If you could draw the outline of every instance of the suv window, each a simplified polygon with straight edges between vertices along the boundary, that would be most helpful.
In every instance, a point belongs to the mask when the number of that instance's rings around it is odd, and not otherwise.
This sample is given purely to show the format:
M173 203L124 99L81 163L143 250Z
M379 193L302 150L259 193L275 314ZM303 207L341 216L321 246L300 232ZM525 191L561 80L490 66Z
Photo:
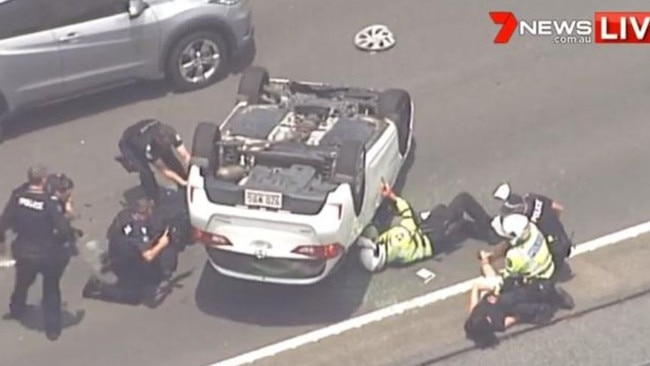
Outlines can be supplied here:
M122 13L126 13L128 10L129 0L56 0L58 17L57 26L65 26L84 22L108 17Z
M56 22L50 8L50 0L14 0L4 1L0 0L0 40L38 32L54 27Z

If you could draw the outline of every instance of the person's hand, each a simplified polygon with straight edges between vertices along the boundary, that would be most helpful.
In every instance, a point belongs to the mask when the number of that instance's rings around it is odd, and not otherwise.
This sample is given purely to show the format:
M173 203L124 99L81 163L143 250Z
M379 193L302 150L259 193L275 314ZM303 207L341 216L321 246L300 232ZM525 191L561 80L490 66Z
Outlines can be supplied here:
M483 250L480 250L478 256L481 263L490 263L490 262L492 258L493 254L494 253Z
M160 245L164 247L168 246L170 242L170 237L169 228L167 228L163 233L161 236L158 241L158 245Z
M381 193L383 197L390 198L394 198L395 196L395 194L391 187L387 182L382 179L381 188Z

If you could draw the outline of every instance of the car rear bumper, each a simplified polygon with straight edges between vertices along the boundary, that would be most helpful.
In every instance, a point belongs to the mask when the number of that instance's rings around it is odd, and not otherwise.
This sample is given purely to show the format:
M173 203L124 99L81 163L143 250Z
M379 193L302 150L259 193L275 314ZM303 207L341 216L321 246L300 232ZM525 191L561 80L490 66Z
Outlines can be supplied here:
M210 264L220 273L226 276L250 281L290 285L308 285L316 283L327 277L341 257L329 260L321 259L314 259L267 258L261 259L251 255L224 250L213 247L206 246L206 251L208 255Z

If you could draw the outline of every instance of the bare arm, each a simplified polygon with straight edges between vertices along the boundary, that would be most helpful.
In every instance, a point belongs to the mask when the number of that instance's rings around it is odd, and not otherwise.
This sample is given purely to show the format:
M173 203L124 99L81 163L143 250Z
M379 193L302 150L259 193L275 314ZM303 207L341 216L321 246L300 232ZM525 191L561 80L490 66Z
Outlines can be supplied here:
M470 314L480 301L481 297L480 296L481 289L478 283L476 283L472 288L471 290L469 306L468 307L468 311Z
M154 246L147 250L142 253L142 256L145 261L150 262L154 260L160 253L169 243L169 233L167 229L158 240Z
M504 322L505 328L508 328L514 325L518 322L518 319L515 317L510 316L506 316Z
M182 186L186 186L187 185L187 181L181 177L175 172L167 167L161 160L156 160L153 164L160 173L167 178L173 181Z
M181 158L185 165L185 166L189 166L191 156L185 145L181 145L176 148L176 150L178 154Z
M564 211L564 207L559 202L553 201L552 204L552 209L555 210L558 215L559 215Z

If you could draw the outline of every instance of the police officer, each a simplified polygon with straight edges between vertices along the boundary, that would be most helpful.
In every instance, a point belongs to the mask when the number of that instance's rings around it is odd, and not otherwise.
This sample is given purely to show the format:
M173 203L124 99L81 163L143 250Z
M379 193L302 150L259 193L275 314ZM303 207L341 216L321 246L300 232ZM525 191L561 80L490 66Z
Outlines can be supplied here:
M190 155L180 136L173 128L154 119L147 119L138 122L125 130L119 143L119 148L122 155L117 159L128 172L138 172L140 176L141 186L150 199L157 200L159 197L159 188L150 165L151 163L161 174L181 187L187 186L186 174L190 159Z
M59 281L70 258L60 244L71 239L73 235L70 225L60 205L51 199L46 190L47 169L41 165L28 169L28 183L15 190L6 206L0 221L0 241L4 241L4 234L9 228L17 234L12 246L12 253L16 261L16 270L15 285L10 304L10 315L17 320L24 314L29 287L33 284L38 273L43 275L43 302L46 337L51 340L57 340L61 333L61 297Z
M482 252L480 257L482 277L474 283L470 296L469 316L464 326L467 338L471 339L480 347L485 347L493 345L498 342L495 333L504 332L510 327L519 323L525 323L544 324L551 320L557 308L557 304L552 304L548 301L538 296L531 296L531 292L536 292L535 283L527 284L517 281L510 281L502 275L498 274L492 265L492 255L487 252ZM564 300L563 304L565 308L573 308L573 300L570 295L557 286L556 290Z
M504 279L512 279L528 285L530 300L549 301L558 302L565 307L572 307L562 295L556 289L555 284L556 280L555 275L556 268L547 242L544 236L534 223L530 222L526 216L519 214L511 214L504 217L500 226L494 229L508 239L511 247L507 250L505 259L506 265L503 275ZM481 253L482 258L485 253Z
M451 243L451 238L462 232L469 235L484 238L490 230L489 217L475 199L466 193L461 193L454 198L449 206L439 205L432 210L423 213L417 218L408 202L395 194L390 186L384 182L382 186L382 195L393 201L399 218L399 222L377 237L374 233L364 232L357 242L360 247L360 263L369 271L374 272L379 271L389 264L406 265L434 256L434 247L440 248L444 245ZM465 220L466 213L473 221Z
M46 190L54 202L58 203L63 211L66 218L71 224L77 217L74 211L72 195L73 194L74 184L73 180L68 177L64 174L50 174L47 179L46 184ZM76 240L68 241L61 243L70 255L78 255L78 250ZM83 231L77 228L73 227L72 228L75 235L75 239L83 236Z
M560 268L565 264L565 260L570 256L571 250L573 245L560 220L560 215L564 209L562 205L555 201L545 196L539 194L531 193L522 196L511 192L511 186L507 183L502 183L494 190L494 197L502 202L502 206L500 210L500 216L516 213L524 215L541 230L549 244L553 257L556 268Z
M176 268L177 260L177 253L170 245L170 239L169 230L165 229L162 233L156 231L152 220L153 202L148 199L142 198L134 202L133 206L119 213L109 228L107 236L109 241L108 257L110 264L110 268L117 277L117 283L106 283L93 276L83 289L83 297L134 305L142 304L149 290L156 288L162 280L171 277Z

